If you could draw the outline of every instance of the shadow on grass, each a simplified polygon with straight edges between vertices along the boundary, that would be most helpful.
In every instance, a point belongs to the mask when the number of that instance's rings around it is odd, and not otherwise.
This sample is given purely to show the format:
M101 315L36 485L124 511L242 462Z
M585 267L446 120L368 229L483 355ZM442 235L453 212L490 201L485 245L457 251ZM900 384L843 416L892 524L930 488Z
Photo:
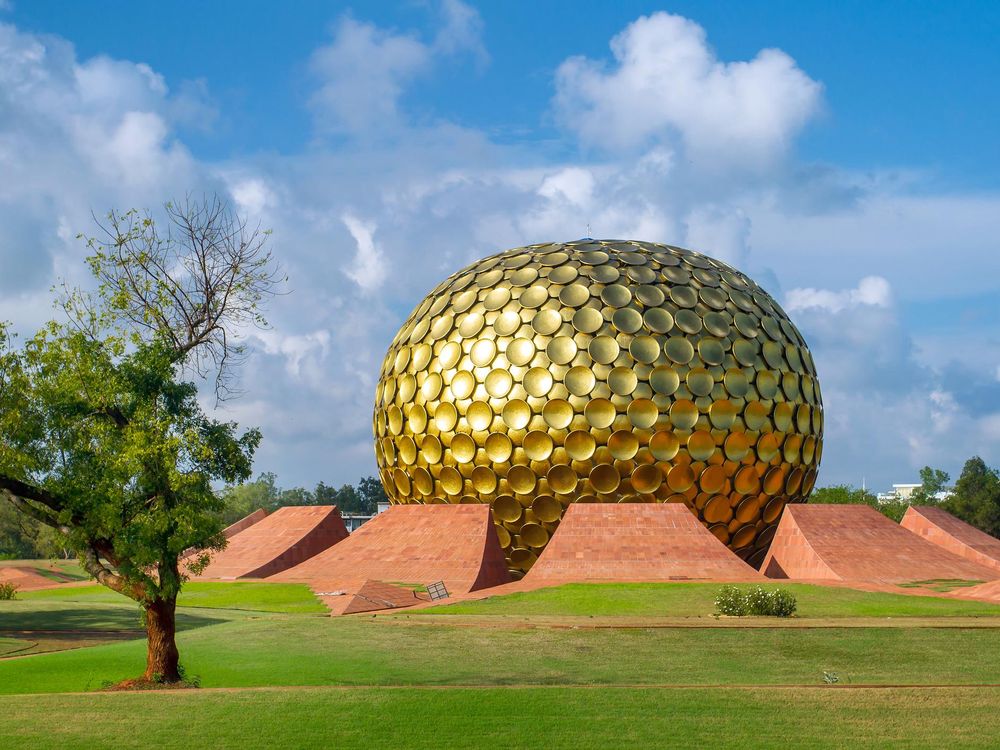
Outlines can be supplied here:
M145 634L139 606L44 602L32 601L0 602L0 635L32 633L59 633L63 638L75 633L92 637L97 632L119 631L134 632L136 637L141 637ZM177 616L178 630L187 630L220 623L222 618L182 611Z

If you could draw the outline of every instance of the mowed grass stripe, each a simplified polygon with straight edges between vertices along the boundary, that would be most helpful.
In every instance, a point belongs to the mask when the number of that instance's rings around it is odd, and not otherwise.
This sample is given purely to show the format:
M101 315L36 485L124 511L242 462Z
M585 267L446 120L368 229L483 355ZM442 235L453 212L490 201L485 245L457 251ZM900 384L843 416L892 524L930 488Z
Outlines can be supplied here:
M1000 690L987 688L856 690L807 689L781 690L610 688L601 689L550 688L469 690L367 689L270 690L222 693L201 691L0 698L0 733L6 749L93 748L96 737L102 746L121 748L261 747L474 748L545 747L553 750L622 747L700 747L725 748L768 747L977 748L995 747Z
M720 583L572 584L415 610L415 614L432 615L617 616L709 616L715 611L715 599L720 589ZM959 617L1000 616L1000 604L926 596L864 591L839 587L789 583L764 583L764 589L778 588L791 592L797 599L796 618L879 617Z
M199 676L204 687L232 687L312 685L413 685L708 684L821 684L823 671L834 671L848 684L992 684L1000 673L1000 630L975 630L867 628L789 629L642 629L614 630L503 628L459 628L433 624L419 627L385 627L369 619L269 615L183 631L178 637L187 673ZM106 681L118 681L138 674L144 662L144 641L129 642L0 662L0 693L76 692L97 689Z

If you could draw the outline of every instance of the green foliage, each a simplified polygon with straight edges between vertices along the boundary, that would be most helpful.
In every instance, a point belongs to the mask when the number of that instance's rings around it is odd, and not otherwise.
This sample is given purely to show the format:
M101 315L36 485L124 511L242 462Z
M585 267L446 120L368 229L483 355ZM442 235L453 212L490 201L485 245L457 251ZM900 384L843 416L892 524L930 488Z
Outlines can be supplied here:
M808 503L831 504L863 504L872 507L896 522L900 522L909 504L898 500L880 501L876 495L866 490L846 485L836 485L828 487L816 488L809 497Z
M165 230L148 213L112 211L99 227L103 236L87 239L89 265L98 285L94 294L64 287L57 302L66 319L49 323L19 347L0 323L0 501L54 530L94 579L148 607L157 604L167 622L185 576L178 559L186 548L219 549L224 543L220 516L224 505L213 490L213 482L237 483L250 477L253 454L262 437L256 429L240 433L236 424L212 419L202 410L193 378L214 374L217 398L229 395L231 370L244 351L237 336L244 327L265 324L259 305L278 282L266 244L268 233L250 229L218 199L165 205ZM160 648L165 679L176 680L175 651Z
M11 582L0 582L0 600L11 600L15 599L18 590L18 586Z
M910 498L910 503L914 505L924 505L938 502L937 495L945 490L950 477L947 472L927 466L920 469L921 486L914 491Z
M989 534L1000 538L1000 475L997 470L989 467L980 457L976 456L967 461L950 497L941 505L944 509Z
M716 607L719 613L731 616L762 616L789 617L796 611L796 596L783 589L766 589L760 586L756 586L744 591L735 586L729 585L721 587L716 598Z
M254 481L225 487L221 494L224 505L223 519L226 524L232 523L261 508L271 511L281 507L293 505L336 505L343 514L374 514L379 502L386 502L387 498L379 480L371 476L360 479L357 486L346 484L337 489L320 481L313 492L300 487L284 489L278 486L275 473L263 473Z

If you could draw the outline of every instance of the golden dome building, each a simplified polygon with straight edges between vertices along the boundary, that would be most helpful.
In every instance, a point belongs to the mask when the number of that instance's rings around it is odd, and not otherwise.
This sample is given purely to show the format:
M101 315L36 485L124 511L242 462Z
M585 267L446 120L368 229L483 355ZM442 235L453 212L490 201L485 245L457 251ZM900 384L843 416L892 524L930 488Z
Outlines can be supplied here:
M803 502L814 485L822 450L823 408L814 364L804 339L774 299L741 272L702 253L643 241L586 240L519 247L487 257L452 275L431 292L407 319L386 354L376 391L374 415L375 452L383 484L392 503L488 503L513 576L523 575L543 551L569 504L576 502L683 502L721 541L754 566L764 558L785 503Z

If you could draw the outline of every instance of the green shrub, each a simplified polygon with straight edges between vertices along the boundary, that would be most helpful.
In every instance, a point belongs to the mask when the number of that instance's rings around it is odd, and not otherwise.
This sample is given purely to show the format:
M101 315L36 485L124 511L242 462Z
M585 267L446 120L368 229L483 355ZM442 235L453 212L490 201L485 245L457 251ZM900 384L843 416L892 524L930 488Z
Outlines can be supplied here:
M780 589L767 590L760 586L756 586L745 592L736 586L728 585L721 588L716 598L716 606L719 613L731 616L764 616L787 617L792 615L795 611L797 606L795 597L787 591Z
M716 598L716 607L719 613L731 616L743 616L747 614L746 607L746 600L744 595L736 586L726 585L721 588Z
M0 583L0 600L15 600L18 587L15 583Z

